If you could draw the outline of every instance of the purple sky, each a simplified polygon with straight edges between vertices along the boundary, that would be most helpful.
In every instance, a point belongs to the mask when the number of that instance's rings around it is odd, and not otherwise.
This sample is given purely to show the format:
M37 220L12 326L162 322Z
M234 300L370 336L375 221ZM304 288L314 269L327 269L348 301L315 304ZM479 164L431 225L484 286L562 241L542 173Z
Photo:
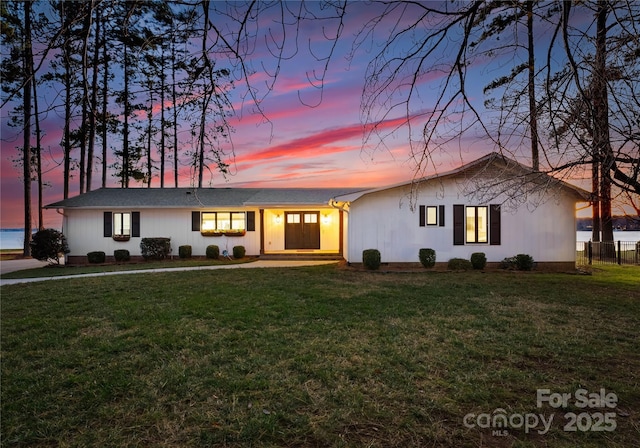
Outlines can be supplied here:
M407 126L396 129L398 114L383 124L385 129L396 130L385 141L385 150L374 150L371 146L363 148L363 127L360 117L361 96L366 66L372 54L361 50L351 62L346 59L355 33L371 12L356 5L356 9L348 13L341 42L334 54L321 92L309 84L306 77L314 70L322 70L322 64L310 56L308 49L301 45L295 58L284 62L277 82L262 106L270 123L264 123L264 118L252 112L250 104L241 102L240 94L244 91L241 81L233 94L236 116L231 119L234 158L229 159L231 174L226 179L217 173L204 181L214 186L268 186L275 187L380 186L410 180L414 174L414 165L409 158ZM23 191L20 166L14 167L11 160L17 157L16 146L21 145L21 138L14 129L7 126L7 110L3 109L1 119L1 228L23 227ZM63 119L53 113L43 121L43 168L47 185L44 192L44 204L62 199L61 135ZM442 154L435 160L440 166L439 171L446 171L459 165L462 160L469 162L493 150L490 146L472 139L454 143L449 154ZM318 53L326 49L322 26L305 26L301 42L311 41ZM469 92L482 104L482 87L495 76L496 71L480 70L474 78L477 90ZM439 79L421 79L421 93L426 104L435 95ZM46 227L60 227L60 217L53 211L46 211ZM265 48L257 48L254 57L255 65L268 60L269 55ZM181 186L190 186L189 170L187 166L181 174ZM252 83L259 86L266 78L264 73L258 72L252 76ZM93 189L98 188L100 181L100 167L95 168ZM78 194L78 177L71 179L71 195ZM167 186L172 186L173 173L167 171ZM33 210L35 226L37 199L34 191ZM41 92L50 101L55 92ZM118 186L117 179L111 177L109 186ZM318 105L311 107L301 104L299 97L308 103ZM160 185L156 178L151 186ZM508 61L498 65L509 67Z

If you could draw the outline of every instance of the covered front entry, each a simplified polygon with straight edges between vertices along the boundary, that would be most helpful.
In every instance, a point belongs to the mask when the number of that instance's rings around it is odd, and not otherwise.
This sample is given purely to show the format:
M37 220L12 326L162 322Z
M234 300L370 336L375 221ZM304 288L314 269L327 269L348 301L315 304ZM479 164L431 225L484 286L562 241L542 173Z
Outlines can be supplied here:
M294 249L320 249L320 233L319 212L315 211L293 211L285 213L285 250Z

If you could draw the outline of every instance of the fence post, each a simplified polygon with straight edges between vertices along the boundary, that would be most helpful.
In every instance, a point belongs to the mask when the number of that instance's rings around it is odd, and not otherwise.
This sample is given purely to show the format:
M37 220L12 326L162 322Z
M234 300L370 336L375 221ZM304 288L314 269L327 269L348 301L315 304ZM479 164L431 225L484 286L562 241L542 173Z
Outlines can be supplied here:
M621 265L621 244L620 240L618 240L617 245L617 252L618 250L617 257L618 265Z
M592 244L591 240L589 240L588 245L588 264L591 265L592 265Z

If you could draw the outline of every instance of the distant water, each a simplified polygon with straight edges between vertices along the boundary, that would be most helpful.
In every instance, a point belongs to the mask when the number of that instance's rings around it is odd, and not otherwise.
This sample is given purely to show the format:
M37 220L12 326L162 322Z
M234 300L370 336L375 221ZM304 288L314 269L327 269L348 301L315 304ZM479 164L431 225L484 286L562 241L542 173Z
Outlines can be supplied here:
M614 241L632 242L636 242L640 241L640 231L613 231ZM592 238L592 231L577 231L577 241L590 241Z
M0 229L0 249L4 250L7 249L22 249L24 242L24 229ZM33 232L37 231L37 229L34 229Z

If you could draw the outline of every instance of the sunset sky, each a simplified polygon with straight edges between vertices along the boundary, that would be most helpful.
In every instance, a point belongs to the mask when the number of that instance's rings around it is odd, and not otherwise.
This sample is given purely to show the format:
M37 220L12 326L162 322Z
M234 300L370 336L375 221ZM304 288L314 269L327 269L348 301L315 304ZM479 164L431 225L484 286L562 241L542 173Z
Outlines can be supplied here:
M385 126L394 133L385 140L386 149L373 151L371 146L363 147L363 127L360 116L361 95L366 66L372 55L361 50L351 62L346 59L355 33L372 11L356 7L347 16L341 42L332 58L322 91L310 85L307 79L313 71L322 70L322 64L313 58L306 47L301 47L294 58L284 61L277 83L262 105L270 124L260 115L253 112L251 104L240 101L244 87L240 81L233 93L235 116L229 121L233 129L232 141L235 158L229 159L232 173L225 178L220 173L214 173L212 178L205 176L205 183L215 187L256 186L274 187L379 186L411 180L415 167L409 159L407 128L394 129L398 124L391 119ZM23 227L23 190L20 167L11 162L17 155L16 146L21 145L21 137L7 123L7 110L2 110L1 129L1 228ZM44 193L44 204L62 199L61 135L63 124L62 117L50 113L43 123L43 169L47 186ZM436 161L440 166L439 171L448 171L463 162L470 162L494 149L472 139L455 143L450 153L440 155ZM481 70L473 80L477 90L469 92L481 105L483 100L482 89L495 75L496 71ZM322 42L323 28L319 26L305 26L301 42ZM59 228L61 221L55 211L46 211L45 226ZM265 48L258 48L254 56L257 67L261 59L267 62L269 55ZM179 185L185 187L192 185L188 167L184 167ZM436 91L426 82L424 88L425 104ZM100 187L100 171L96 166L93 189ZM37 200L34 190L33 202L34 226L37 225ZM262 73L258 71L252 78L252 85L261 85ZM78 178L71 179L72 196L78 193ZM173 172L167 172L167 185L172 186ZM116 178L111 178L109 186L118 186ZM318 104L314 108L302 104L299 98L308 104ZM55 92L42 92L50 97ZM428 80L437 86L438 80ZM160 185L156 179L151 185Z

